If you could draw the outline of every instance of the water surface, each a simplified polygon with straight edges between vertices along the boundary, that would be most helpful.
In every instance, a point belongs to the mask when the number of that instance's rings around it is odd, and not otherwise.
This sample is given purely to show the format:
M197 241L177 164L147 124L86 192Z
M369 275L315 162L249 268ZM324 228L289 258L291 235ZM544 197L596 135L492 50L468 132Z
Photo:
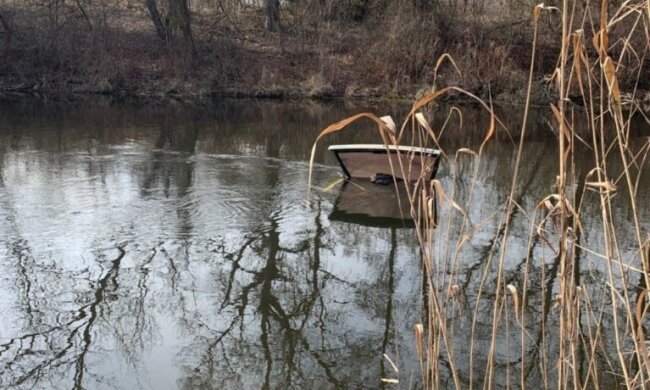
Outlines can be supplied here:
M318 151L313 193L307 197L308 153L318 131L330 123L369 107L332 104L253 102L135 103L106 101L54 103L19 100L0 102L0 309L0 386L7 388L134 389L223 388L378 388L382 378L399 378L403 389L419 384L419 373L412 330L423 314L420 309L422 277L418 243L410 224L388 224L358 216L337 217L341 185L325 190L340 174L324 145ZM531 211L551 189L557 170L553 139L542 114L534 115L519 192L522 206ZM475 196L488 207L470 209L470 220L477 225L507 198L514 155L512 140L502 131L488 148ZM466 248L460 282L467 302L475 295L482 264L498 228L498 221L487 221ZM546 246L538 244L531 299L546 300L555 282L553 257ZM511 258L505 268L513 283L520 279L529 223L523 213L515 214ZM485 118L468 109L466 135L446 135L452 148L477 144L486 126ZM327 142L368 142L373 133L362 126L346 135L333 135ZM461 175L452 183L449 168L443 164L440 176L446 186L455 188L459 200L470 185ZM530 305L531 323L554 320L547 307ZM597 222L586 221L585 240L598 241L603 233ZM489 340L490 304L487 300L485 323L479 323L479 340ZM639 194L644 226L650 221L649 194ZM586 281L599 279L602 268L597 265L584 272ZM540 366L532 358L529 383L538 382ZM517 361L507 353L520 347L504 346L498 362ZM452 334L463 347L468 332L462 326ZM459 317L470 316L473 308L459 300ZM622 200L618 218L625 222L629 206ZM379 107L398 116L406 107ZM401 368L398 375L383 355L387 355ZM540 341L531 343L531 356L540 349ZM587 157L579 166L590 167ZM510 119L516 129L519 118ZM460 372L468 372L461 361Z

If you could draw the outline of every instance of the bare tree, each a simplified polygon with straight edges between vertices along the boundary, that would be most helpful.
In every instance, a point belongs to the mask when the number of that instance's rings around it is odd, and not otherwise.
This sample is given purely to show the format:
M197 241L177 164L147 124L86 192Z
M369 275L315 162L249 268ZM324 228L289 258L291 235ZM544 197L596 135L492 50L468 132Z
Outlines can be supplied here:
M1 8L0 11L0 27L2 27L2 31L0 31L4 37L4 51L6 57L8 54L11 43L13 32L13 30L10 25L9 18L5 14Z
M175 29L181 29L185 40L190 47L194 55L196 50L191 29L191 18L187 0L166 0L163 5L165 6L167 12L163 14L160 10L163 7L159 7L157 0L145 0L147 8L157 33L162 40L167 43L171 43Z
M280 0L265 0L266 10L266 27L269 32L277 32L281 29L280 22L279 12L280 10Z

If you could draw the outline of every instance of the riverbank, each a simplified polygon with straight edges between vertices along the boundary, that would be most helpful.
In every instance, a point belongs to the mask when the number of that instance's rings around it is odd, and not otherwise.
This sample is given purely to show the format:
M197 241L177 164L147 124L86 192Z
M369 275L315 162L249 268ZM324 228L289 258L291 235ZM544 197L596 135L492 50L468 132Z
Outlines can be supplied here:
M54 10L36 5L2 5L0 14L0 94L23 93L43 96L98 95L153 97L245 97L249 98L410 100L435 86L455 85L485 99L516 104L524 102L532 40L529 8L521 6L504 9L502 5L485 5L481 10L453 3L424 11L409 2L398 2L389 9L378 7L346 8L333 1L327 10L316 12L299 2L282 10L280 32L268 32L265 27L266 16L262 7L231 4L225 8L198 1L191 8L193 36L190 44L178 34L163 42L158 35L144 4L117 4L108 8L90 4L64 5ZM557 27L559 20L550 14L540 27L532 100L533 104L545 105L557 99L550 77L554 69L558 54ZM437 62L447 52L454 61ZM619 82L624 88L626 80L623 74ZM453 100L460 97L451 95L446 99Z

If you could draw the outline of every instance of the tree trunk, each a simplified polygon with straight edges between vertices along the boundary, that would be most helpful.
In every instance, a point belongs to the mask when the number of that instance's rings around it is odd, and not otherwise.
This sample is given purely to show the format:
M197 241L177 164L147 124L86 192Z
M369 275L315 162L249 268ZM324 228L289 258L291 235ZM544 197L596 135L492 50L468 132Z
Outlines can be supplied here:
M192 34L191 27L191 21L189 9L188 5L187 0L169 0L169 11L170 15L169 19L176 22L177 25L182 31L187 44L189 44L193 55L195 54L196 50Z
M5 51L5 55L8 53L11 42L13 31L11 27L10 28L9 23L5 17L4 17L2 12L0 12L0 26L2 26L5 36Z
M169 24L167 18L163 19L159 11L155 0L146 0L146 5L151 17L158 35L163 41L168 42L170 38L170 33Z
M197 53L191 29L191 18L187 0L167 0L167 14L163 16L159 10L157 5L156 0L146 0L146 4L158 35L165 43L169 44L172 40L174 30L179 28L182 32L185 40L190 47L193 56Z
M279 0L266 0L266 27L269 32L278 32L280 29L280 25L279 14L280 4Z

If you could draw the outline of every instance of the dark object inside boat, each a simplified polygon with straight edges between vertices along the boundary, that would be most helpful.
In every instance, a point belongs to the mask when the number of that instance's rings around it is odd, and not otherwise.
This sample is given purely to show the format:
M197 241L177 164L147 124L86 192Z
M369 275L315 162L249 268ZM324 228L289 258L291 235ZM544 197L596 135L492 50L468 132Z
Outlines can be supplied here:
M396 182L402 181L403 180L399 178L395 178L393 175L384 173L377 173L373 175L372 175L370 179L371 182L378 185L387 185L392 184Z

